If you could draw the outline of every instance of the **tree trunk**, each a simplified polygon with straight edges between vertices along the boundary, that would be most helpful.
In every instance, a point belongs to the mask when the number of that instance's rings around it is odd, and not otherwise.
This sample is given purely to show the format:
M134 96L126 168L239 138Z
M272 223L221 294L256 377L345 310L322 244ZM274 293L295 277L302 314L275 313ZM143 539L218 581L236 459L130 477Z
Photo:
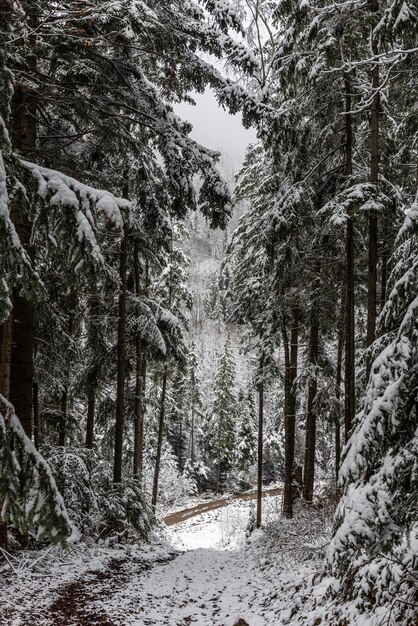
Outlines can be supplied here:
M8 550L8 539L7 524L4 522L0 521L0 549ZM3 503L0 499L0 512L3 506Z
M194 399L192 402L191 420L190 441L190 459L193 464L195 461L195 414Z
M11 357L10 390L9 400L12 404L25 432L29 438L32 438L32 402L34 367L33 360L33 304L15 292L13 311L13 333Z
M11 314L0 327L0 395L2 395L6 398L9 398L10 388L10 370L11 358L12 316ZM8 549L8 537L7 524L0 519L0 548L6 550ZM3 506L2 500L0 498L0 514Z
M345 302L346 306L345 327L345 396L344 419L345 441L347 442L355 414L355 303L354 292L355 288L354 279L354 224L350 209L346 227L346 295ZM352 155L353 145L352 116L350 113L352 106L352 98L351 96L352 84L350 76L346 74L344 79L345 91L345 114L346 136L345 175L348 177L352 176Z
M342 307L341 326L339 331L337 353L336 378L336 397L338 404L337 411L335 417L335 471L336 485L338 486L339 469L341 460L341 413L340 409L341 391L342 369L343 346L344 338L343 327L344 307Z
M307 407L306 430L305 453L303 484L303 496L305 501L312 502L313 497L315 464L316 440L316 412L314 406L317 390L317 378L315 373L314 379L309 383ZM315 291L311 314L310 336L309 343L309 364L315 368L317 364L319 341L319 318L318 295Z
M33 307L31 301L24 300L16 291L13 297L13 310L10 316L2 325L0 331L0 393L12 402L26 434L31 438L32 432L32 397L33 375ZM32 93L25 87L15 83L11 106L11 121L10 132L13 149L25 158L32 160L36 149L36 102ZM22 197L18 192L11 204L11 218L15 226L18 237L28 253L32 256L29 244L32 226L27 219L21 203ZM7 524L0 522L0 547L8 549ZM36 56L28 56L25 70L30 73L36 73ZM36 26L36 20L29 13L29 22L31 26ZM2 502L0 502L0 512L2 507Z
M59 431L58 446L65 447L66 431L67 418L68 400L68 390L66 386L62 392L61 399L60 416Z
M10 370L10 383L9 398L27 435L32 438L32 397L34 368L33 363L33 305L16 290L13 299L13 327L12 334L6 332L6 340L12 340ZM11 121L10 132L13 149L26 159L33 160L36 150L36 98L29 87L15 84L11 107ZM23 204L24 200L21 193L17 193L11 204L11 218L15 226L17 234L22 244L33 259L33 252L30 248L30 242L32 227ZM36 71L36 57L32 55L28 57L26 71L33 75ZM33 26L36 22L34 16L30 16L30 22ZM10 346L5 345L6 354L10 353ZM8 373L3 373L4 380L8 378Z
M262 379L259 386L259 394L258 429L258 464L257 487L257 500L256 523L257 528L261 528L262 512L262 508L263 464L263 430L264 408L264 384ZM263 362L261 365L261 377L263 374L262 372L263 368Z
M126 318L127 296L127 238L125 233L120 243L120 286L118 312L118 334L117 357L117 386L116 409L115 438L114 461L114 468L113 483L121 483L122 479L122 463L123 443L125 412L125 381L126 359Z
M143 356L141 337L137 335L135 341L136 360L135 363L135 407L134 430L133 474L134 478L140 479L142 475L143 465L142 460L143 438L144 421L143 408L143 378L142 371L144 354ZM135 285L136 297L139 298L141 293L140 277L139 256L138 244L135 242L134 257ZM137 306L135 315L139 316L139 309Z
M294 474L295 427L296 395L293 386L297 373L298 342L299 326L299 310L295 308L292 312L292 322L290 347L285 324L283 328L283 333L285 360L285 400L284 404L285 422L285 467L284 486L283 513L285 517L291 518L293 514L293 491L292 486Z
M190 441L190 459L193 464L195 461L195 414L196 406L195 408L196 400L195 396L196 392L196 380L194 368L191 374L191 418Z
M388 275L389 274L388 267L388 245L387 241L389 233L389 226L388 220L385 220L383 228L383 236L381 256L381 278L380 301L380 311L384 308L386 302L387 294L386 296Z
M64 387L61 398L61 419L59 429L59 438L58 445L64 448L67 434L68 410L68 395L71 363L71 352L68 357L67 367L65 373L65 378ZM74 276L70 276L71 286L69 295L64 300L62 307L68 310L68 328L67 330L69 339L72 341L75 333L75 314L77 303L77 296L74 281Z
M94 439L94 426L95 412L96 396L96 392L94 386L90 384L88 391L87 419L86 434L86 448L93 449Z
M161 402L160 407L158 429L158 435L156 456L152 497L152 507L155 512L158 495L158 488L160 468L164 425L166 392L167 380L167 365L164 368L162 383Z
M142 375L142 361L143 357L142 348L142 343L140 337L137 337L135 343L136 354L135 379L135 406L134 429L134 447L133 470L133 474L135 478L140 478L142 474L142 459L143 437L144 423L142 406L143 402L143 393L142 384L143 380Z
M39 449L40 437L40 433L39 410L39 386L38 382L34 382L33 385L33 424L34 444L37 449Z
M378 219L376 215L372 213L369 215L368 228L368 289L367 312L367 328L366 347L369 347L373 342L375 337L377 299L377 272L378 250ZM379 116L380 100L379 89L380 85L379 70L379 66L377 62L372 69L372 84L373 98L371 108L370 149L370 182L377 185L379 177ZM375 56L379 52L376 38L372 38L372 51ZM372 12L378 11L379 5L377 0L372 0L371 5ZM366 374L366 383L369 377L371 366L370 357L367 361Z
M97 391L100 374L100 370L97 370L95 365L96 349L100 342L101 333L99 329L101 323L102 303L102 299L98 289L97 285L91 286L89 305L89 335L88 340L92 347L92 354L90 364L91 369L87 379L87 416L85 440L85 445L87 449L93 449L94 443L94 428L95 422L96 400Z
M9 316L0 327L0 394L4 396L7 400L10 396L10 384L11 362L12 337L13 321L13 317L11 313Z

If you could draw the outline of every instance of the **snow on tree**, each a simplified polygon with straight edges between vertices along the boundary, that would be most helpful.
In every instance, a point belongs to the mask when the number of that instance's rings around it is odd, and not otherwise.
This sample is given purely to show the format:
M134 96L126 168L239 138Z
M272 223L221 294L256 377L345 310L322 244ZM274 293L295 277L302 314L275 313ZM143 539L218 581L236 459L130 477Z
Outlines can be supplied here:
M228 336L223 349L219 357L213 385L214 400L209 425L208 446L216 472L216 486L218 491L221 479L225 479L228 473L234 464L236 419L236 398L234 389L236 373L235 359L232 352L230 336Z
M62 497L58 491L54 478L48 465L24 432L11 404L2 396L0 396L0 497L3 502L1 518L10 523L22 533L34 530L38 541L51 541L52 543L64 545L68 540L73 540L77 537L77 533L68 516Z
M417 396L418 384L418 324L418 271L418 200L406 214L404 225L399 233L390 284L389 298L379 317L379 337L372 346L372 367L361 412L357 416L354 431L344 453L340 474L344 492L337 510L334 535L328 551L329 572L351 583L345 591L350 597L364 597L364 611L371 601L379 605L397 597L400 601L393 609L405 619L415 614L414 601L416 590L413 574L418 569L417 551L418 529L417 520L418 464Z
M238 395L237 404L237 420L238 424L236 437L237 447L236 460L238 468L242 471L247 471L255 461L257 456L257 426L254 402L251 392L247 394L241 389Z

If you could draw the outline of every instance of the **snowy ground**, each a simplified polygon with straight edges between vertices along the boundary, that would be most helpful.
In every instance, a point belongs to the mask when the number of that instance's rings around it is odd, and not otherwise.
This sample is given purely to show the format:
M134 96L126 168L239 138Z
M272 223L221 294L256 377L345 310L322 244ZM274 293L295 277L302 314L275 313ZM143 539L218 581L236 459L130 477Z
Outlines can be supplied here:
M110 548L77 549L71 554L58 558L56 553L44 554L38 563L33 563L33 556L25 562L16 560L0 577L0 605L2 626L146 626L185 626L189 624L200 626L234 626L241 617L251 626L292 624L292 615L299 601L295 595L295 587L302 587L319 565L323 554L318 528L323 528L323 520L312 517L303 535L289 522L277 522L280 510L279 497L267 497L263 503L267 530L254 532L248 540L244 534L253 502L237 501L222 509L207 512L167 529L165 540L146 548L125 548L121 546Z

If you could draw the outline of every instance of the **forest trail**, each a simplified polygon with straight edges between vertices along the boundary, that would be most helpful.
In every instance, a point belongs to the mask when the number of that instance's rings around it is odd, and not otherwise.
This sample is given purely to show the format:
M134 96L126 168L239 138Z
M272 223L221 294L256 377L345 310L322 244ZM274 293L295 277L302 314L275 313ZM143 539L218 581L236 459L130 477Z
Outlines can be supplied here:
M269 580L259 562L250 551L248 555L245 550L233 551L222 551L211 549L197 549L184 552L171 560L148 569L138 577L133 570L132 575L124 585L116 587L111 595L103 595L94 604L99 615L106 615L112 625L129 626L185 626L192 624L199 626L234 626L240 619L244 619L250 626L266 626L271 623L274 615L274 599L277 595L273 580ZM280 622L274 621L275 626L280 626Z
M10 601L5 601L4 626L131 626L233 626L244 623L254 626L282 625L279 616L283 602L277 587L285 585L296 576L286 556L286 562L278 567L279 556L262 534L254 533L254 538L246 539L245 530L254 494L247 493L245 498L230 500L225 507L212 508L170 527L161 542L133 549L119 546L102 551L95 547L88 555L82 553L58 564L54 575L41 567L38 572L29 570L22 576L12 571L9 575L14 591L8 585L4 588L10 592ZM264 511L267 519L274 507L280 507L281 499L273 496L277 490L268 490ZM219 500L204 504L220 504Z
M242 493L235 493L229 496L228 497L201 503L192 507L169 514L164 519L166 526L172 526L178 524L203 513L225 507L235 501L242 500L255 500L257 497L257 492L246 492ZM282 488L265 489L262 493L262 497L271 496L276 496L282 494Z
M145 565L135 559L111 560L106 569L88 572L74 582L61 586L53 603L46 607L37 607L36 597L32 599L29 619L12 619L6 625L32 626L36 623L40 626L187 626L191 624L198 626L235 626L242 619L251 626L265 626L272 623L274 600L277 595L273 584L251 552L247 555L244 550L230 552L211 549L197 549L178 554L168 559L161 559ZM280 626L281 622L274 621L275 626Z

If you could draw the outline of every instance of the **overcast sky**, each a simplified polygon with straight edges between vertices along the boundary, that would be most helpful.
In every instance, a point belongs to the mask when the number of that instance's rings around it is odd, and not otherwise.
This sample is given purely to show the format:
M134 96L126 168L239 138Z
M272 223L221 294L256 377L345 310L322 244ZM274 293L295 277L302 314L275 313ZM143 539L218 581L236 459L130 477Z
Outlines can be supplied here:
M203 94L197 94L193 96L196 102L196 107L183 103L175 106L176 111L179 116L191 122L194 128L191 135L195 140L209 148L220 151L225 157L226 162L230 161L235 171L240 168L247 145L256 140L256 134L253 128L248 130L243 127L241 114L231 115L218 106L216 99L209 89Z

